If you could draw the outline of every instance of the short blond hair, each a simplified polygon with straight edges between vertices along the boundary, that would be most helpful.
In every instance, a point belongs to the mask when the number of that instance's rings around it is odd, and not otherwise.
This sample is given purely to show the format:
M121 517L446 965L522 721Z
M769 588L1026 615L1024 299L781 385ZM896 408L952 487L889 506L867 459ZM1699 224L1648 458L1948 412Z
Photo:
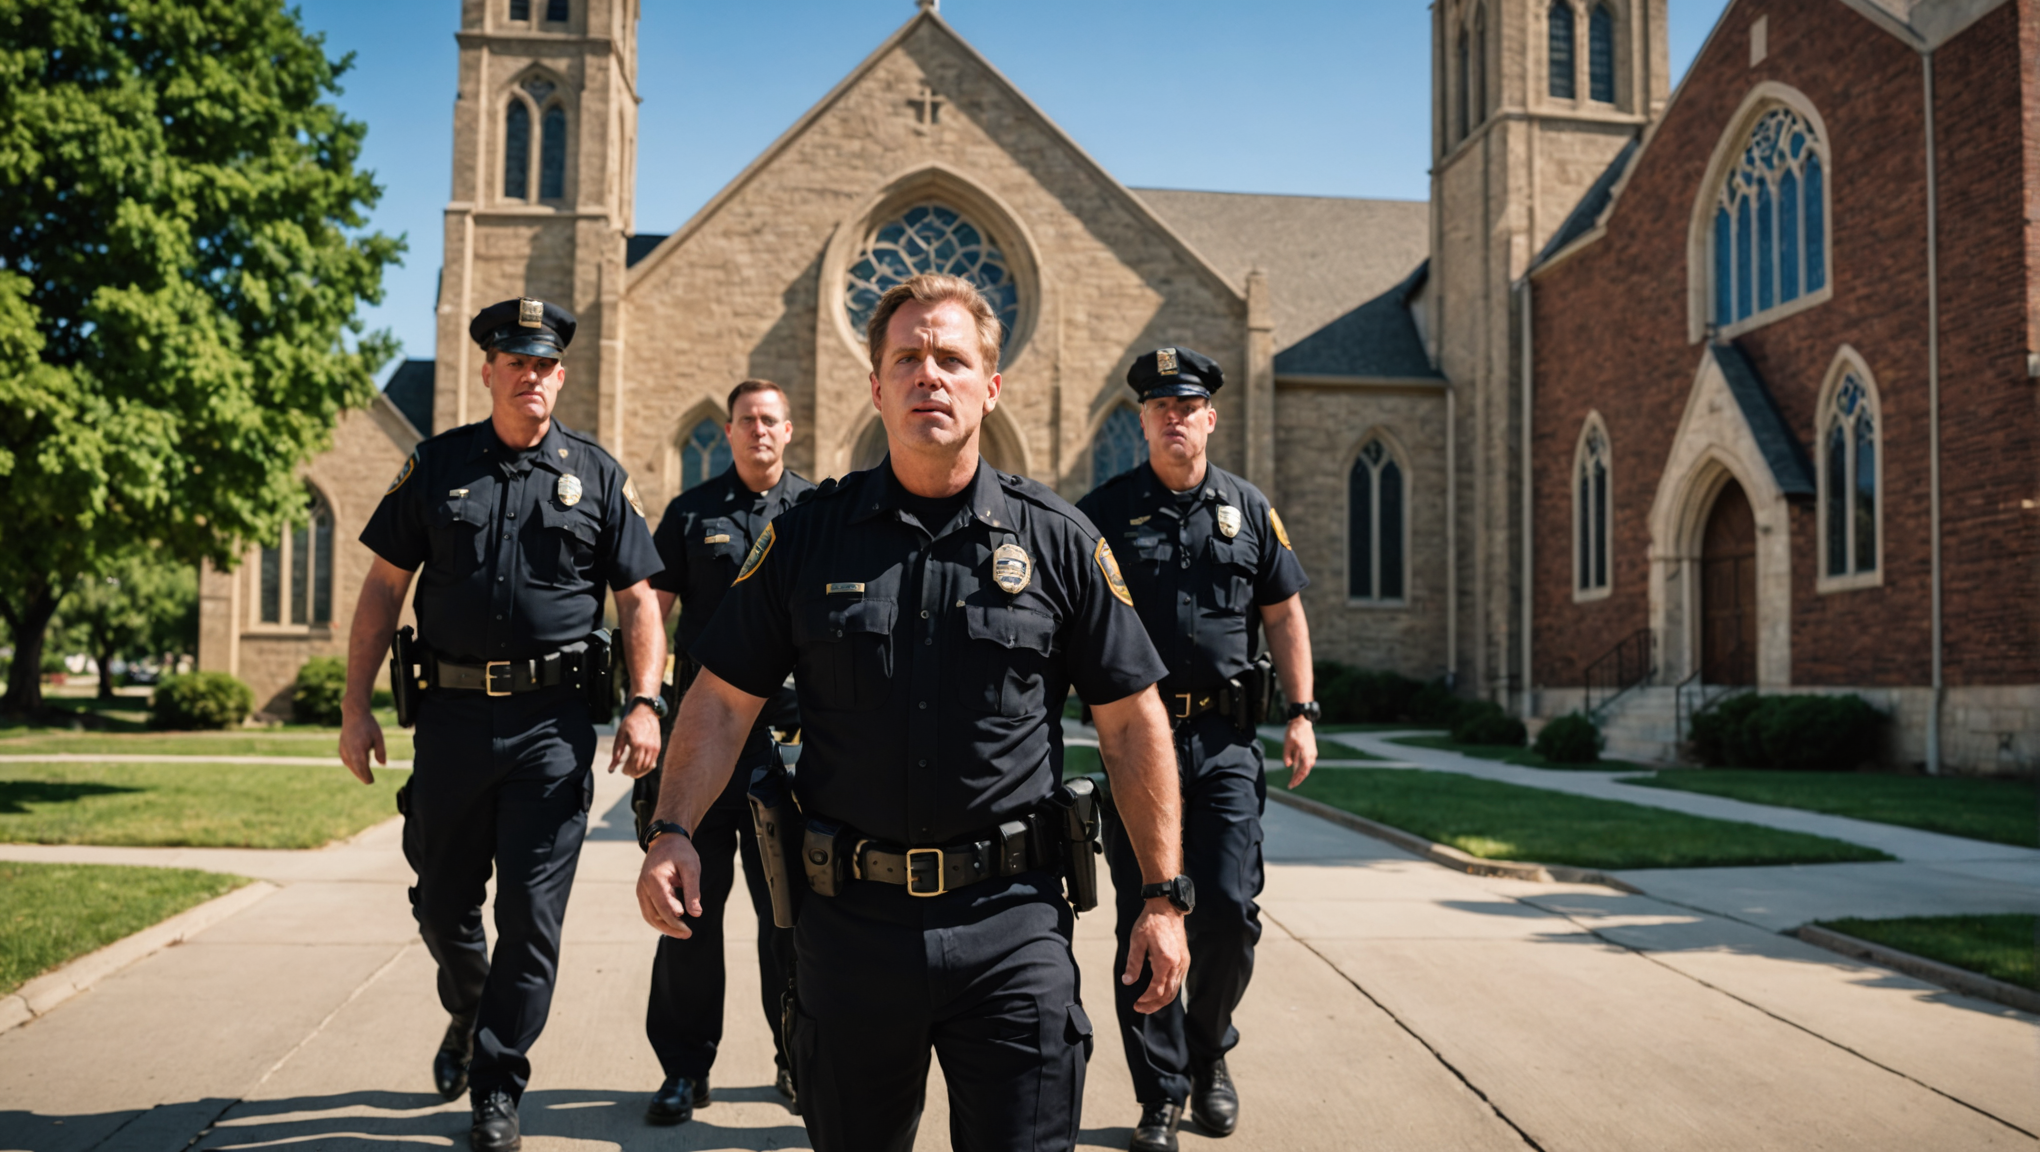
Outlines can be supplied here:
M957 276L938 273L920 273L894 286L883 295L866 326L866 335L873 372L880 372L890 322L897 311L909 300L928 305L955 303L965 308L974 320L984 361L991 373L998 370L1003 330L996 313L973 284Z

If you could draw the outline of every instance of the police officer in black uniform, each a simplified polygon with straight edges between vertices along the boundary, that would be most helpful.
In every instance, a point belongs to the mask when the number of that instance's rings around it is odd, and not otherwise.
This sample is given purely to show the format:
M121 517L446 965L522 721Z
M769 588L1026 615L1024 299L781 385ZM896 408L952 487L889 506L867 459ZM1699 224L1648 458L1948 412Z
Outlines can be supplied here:
M1261 825L1266 788L1255 701L1267 701L1266 664L1253 664L1258 629L1265 624L1274 665L1290 703L1284 753L1294 788L1307 776L1316 758L1312 666L1300 592L1308 583L1275 510L1256 487L1206 461L1205 445L1217 419L1211 398L1224 384L1218 364L1188 348L1163 348L1135 359L1126 380L1140 398L1150 460L1098 486L1078 504L1117 550L1140 617L1169 668L1158 689L1170 715L1182 777L1186 869L1197 892L1197 912L1188 921L1192 966L1182 1001L1150 1014L1137 1013L1129 989L1121 988L1116 1006L1141 1116L1130 1146L1136 1152L1173 1151L1185 1097L1198 1124L1212 1135L1229 1135L1238 1121L1238 1099L1224 1057L1239 1041L1230 1019L1250 979L1260 927L1256 899L1262 887ZM1108 832L1107 852L1119 898L1119 951L1124 957L1139 902L1140 869L1125 836Z
M778 1089L791 1104L795 1095L780 1024L792 966L792 932L775 926L745 793L753 770L777 761L773 732L798 728L798 711L792 690L781 686L750 732L728 785L692 832L702 864L702 915L694 919L690 938L659 937L645 1029L667 1077L646 1110L652 1123L675 1124L691 1119L693 1107L709 1103L708 1077L722 1033L725 990L723 911L734 881L733 857L741 856L743 874L758 925L757 955L764 1012L774 1038ZM745 380L730 393L725 434L732 453L732 467L672 499L653 537L665 569L651 580L663 618L677 597L682 606L676 633L676 689L683 694L694 670L685 654L708 625L752 543L780 513L808 495L815 485L784 467L783 457L793 431L784 390L769 381ZM658 795L659 771L640 779L634 805L647 816Z
M410 895L422 937L438 965L439 998L452 1019L433 1068L438 1088L449 1100L471 1089L475 1152L510 1152L521 1145L516 1104L530 1079L528 1052L546 1022L557 968L562 920L587 822L597 735L589 711L605 657L597 633L606 592L615 595L621 647L634 696L619 720L610 766L640 775L655 766L664 644L655 597L646 580L661 568L635 489L619 464L595 442L551 419L566 374L561 359L575 332L573 315L536 299L497 303L474 317L469 332L487 354L480 376L491 397L490 419L448 431L419 445L381 501L360 538L376 554L353 618L340 753L344 763L365 783L373 780L368 757L387 763L381 731L370 712L371 693L415 570L420 676L428 686L417 703L414 772L403 791L405 853L419 879ZM491 869L497 878L495 955L488 953L481 917Z
M1161 705L1149 686L1165 671L1133 612L1110 549L1084 517L1040 484L996 471L977 455L979 424L998 399L998 320L973 287L952 276L920 275L886 293L869 324L873 393L891 448L884 464L823 486L765 530L692 654L704 667L684 701L638 896L649 923L679 937L699 912L700 863L688 835L723 785L761 705L791 669L799 692L804 746L795 790L806 825L803 860L815 864L797 919L797 1008L790 1046L808 1134L821 1152L910 1149L919 1121L931 1046L949 1087L952 1145L959 1149L1069 1149L1076 1139L1090 1030L1069 945L1073 923L1041 812L1060 786L1062 702L1071 684L1095 709L1101 742L1111 753L1123 823L1155 893L1134 928L1126 979L1150 983L1145 1009L1174 999L1183 949L1174 767Z

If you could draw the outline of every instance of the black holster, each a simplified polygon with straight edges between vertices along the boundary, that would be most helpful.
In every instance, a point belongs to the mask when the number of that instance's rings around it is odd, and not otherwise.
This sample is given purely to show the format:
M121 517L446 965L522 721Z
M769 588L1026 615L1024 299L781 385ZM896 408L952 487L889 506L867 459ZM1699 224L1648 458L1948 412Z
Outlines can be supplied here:
M612 635L608 629L598 629L588 637L582 665L583 673L581 684L589 710L591 723L606 724L615 719L617 703Z
M752 814L762 868L768 888L775 926L782 928L794 927L808 882L802 849L807 829L793 792L792 775L775 756L775 762L754 770L746 798Z
M1045 821L1051 834L1059 832L1061 842L1047 858L1053 860L1060 856L1067 897L1075 912L1082 913L1095 909L1099 902L1097 859L1103 852L1101 819L1098 788L1090 777L1080 777L1066 782L1055 790L1044 804L1043 815L1056 817Z
M407 625L396 631L392 641L390 669L392 696L398 726L405 728L412 727L416 722L418 707L426 682L421 664L419 647L412 627Z
M1244 735L1253 736L1259 727L1266 722L1272 706L1275 684L1275 673L1272 656L1264 652L1255 658L1239 676L1231 680L1233 710L1231 718L1236 728Z

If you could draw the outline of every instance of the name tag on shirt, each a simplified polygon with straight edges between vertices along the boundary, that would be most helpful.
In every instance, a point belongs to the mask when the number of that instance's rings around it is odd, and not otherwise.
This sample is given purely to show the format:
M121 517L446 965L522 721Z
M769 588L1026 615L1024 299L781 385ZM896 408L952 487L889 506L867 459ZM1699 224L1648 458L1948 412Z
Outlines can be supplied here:
M829 583L826 587L826 594L862 594L865 590L865 584L860 582L845 582L841 583Z
M704 544L717 544L729 542L731 538L729 534L725 533L719 533L717 534L707 535L704 539Z

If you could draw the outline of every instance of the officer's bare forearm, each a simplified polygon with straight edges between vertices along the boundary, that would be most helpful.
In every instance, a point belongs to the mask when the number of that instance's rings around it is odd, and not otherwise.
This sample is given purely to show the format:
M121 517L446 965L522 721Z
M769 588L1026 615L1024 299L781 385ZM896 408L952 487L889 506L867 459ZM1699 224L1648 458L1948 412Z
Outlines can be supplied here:
M343 704L345 710L366 714L372 707L373 690L402 612L403 601L413 574L376 556L362 586L351 625L348 649L347 681Z
M726 784L765 700L740 691L704 668L685 695L675 721L662 776L655 818L671 820L692 831Z
M665 636L658 596L644 580L614 593L617 605L619 631L630 681L630 695L657 695L665 661Z
M1308 627L1301 598L1299 594L1278 603L1261 607L1261 612L1269 647L1287 701L1300 703L1315 700L1314 676Z
M1092 708L1103 761L1111 782L1114 805L1130 839L1146 883L1162 883L1181 873L1181 802L1179 774L1166 713L1154 688L1149 687L1131 696Z

